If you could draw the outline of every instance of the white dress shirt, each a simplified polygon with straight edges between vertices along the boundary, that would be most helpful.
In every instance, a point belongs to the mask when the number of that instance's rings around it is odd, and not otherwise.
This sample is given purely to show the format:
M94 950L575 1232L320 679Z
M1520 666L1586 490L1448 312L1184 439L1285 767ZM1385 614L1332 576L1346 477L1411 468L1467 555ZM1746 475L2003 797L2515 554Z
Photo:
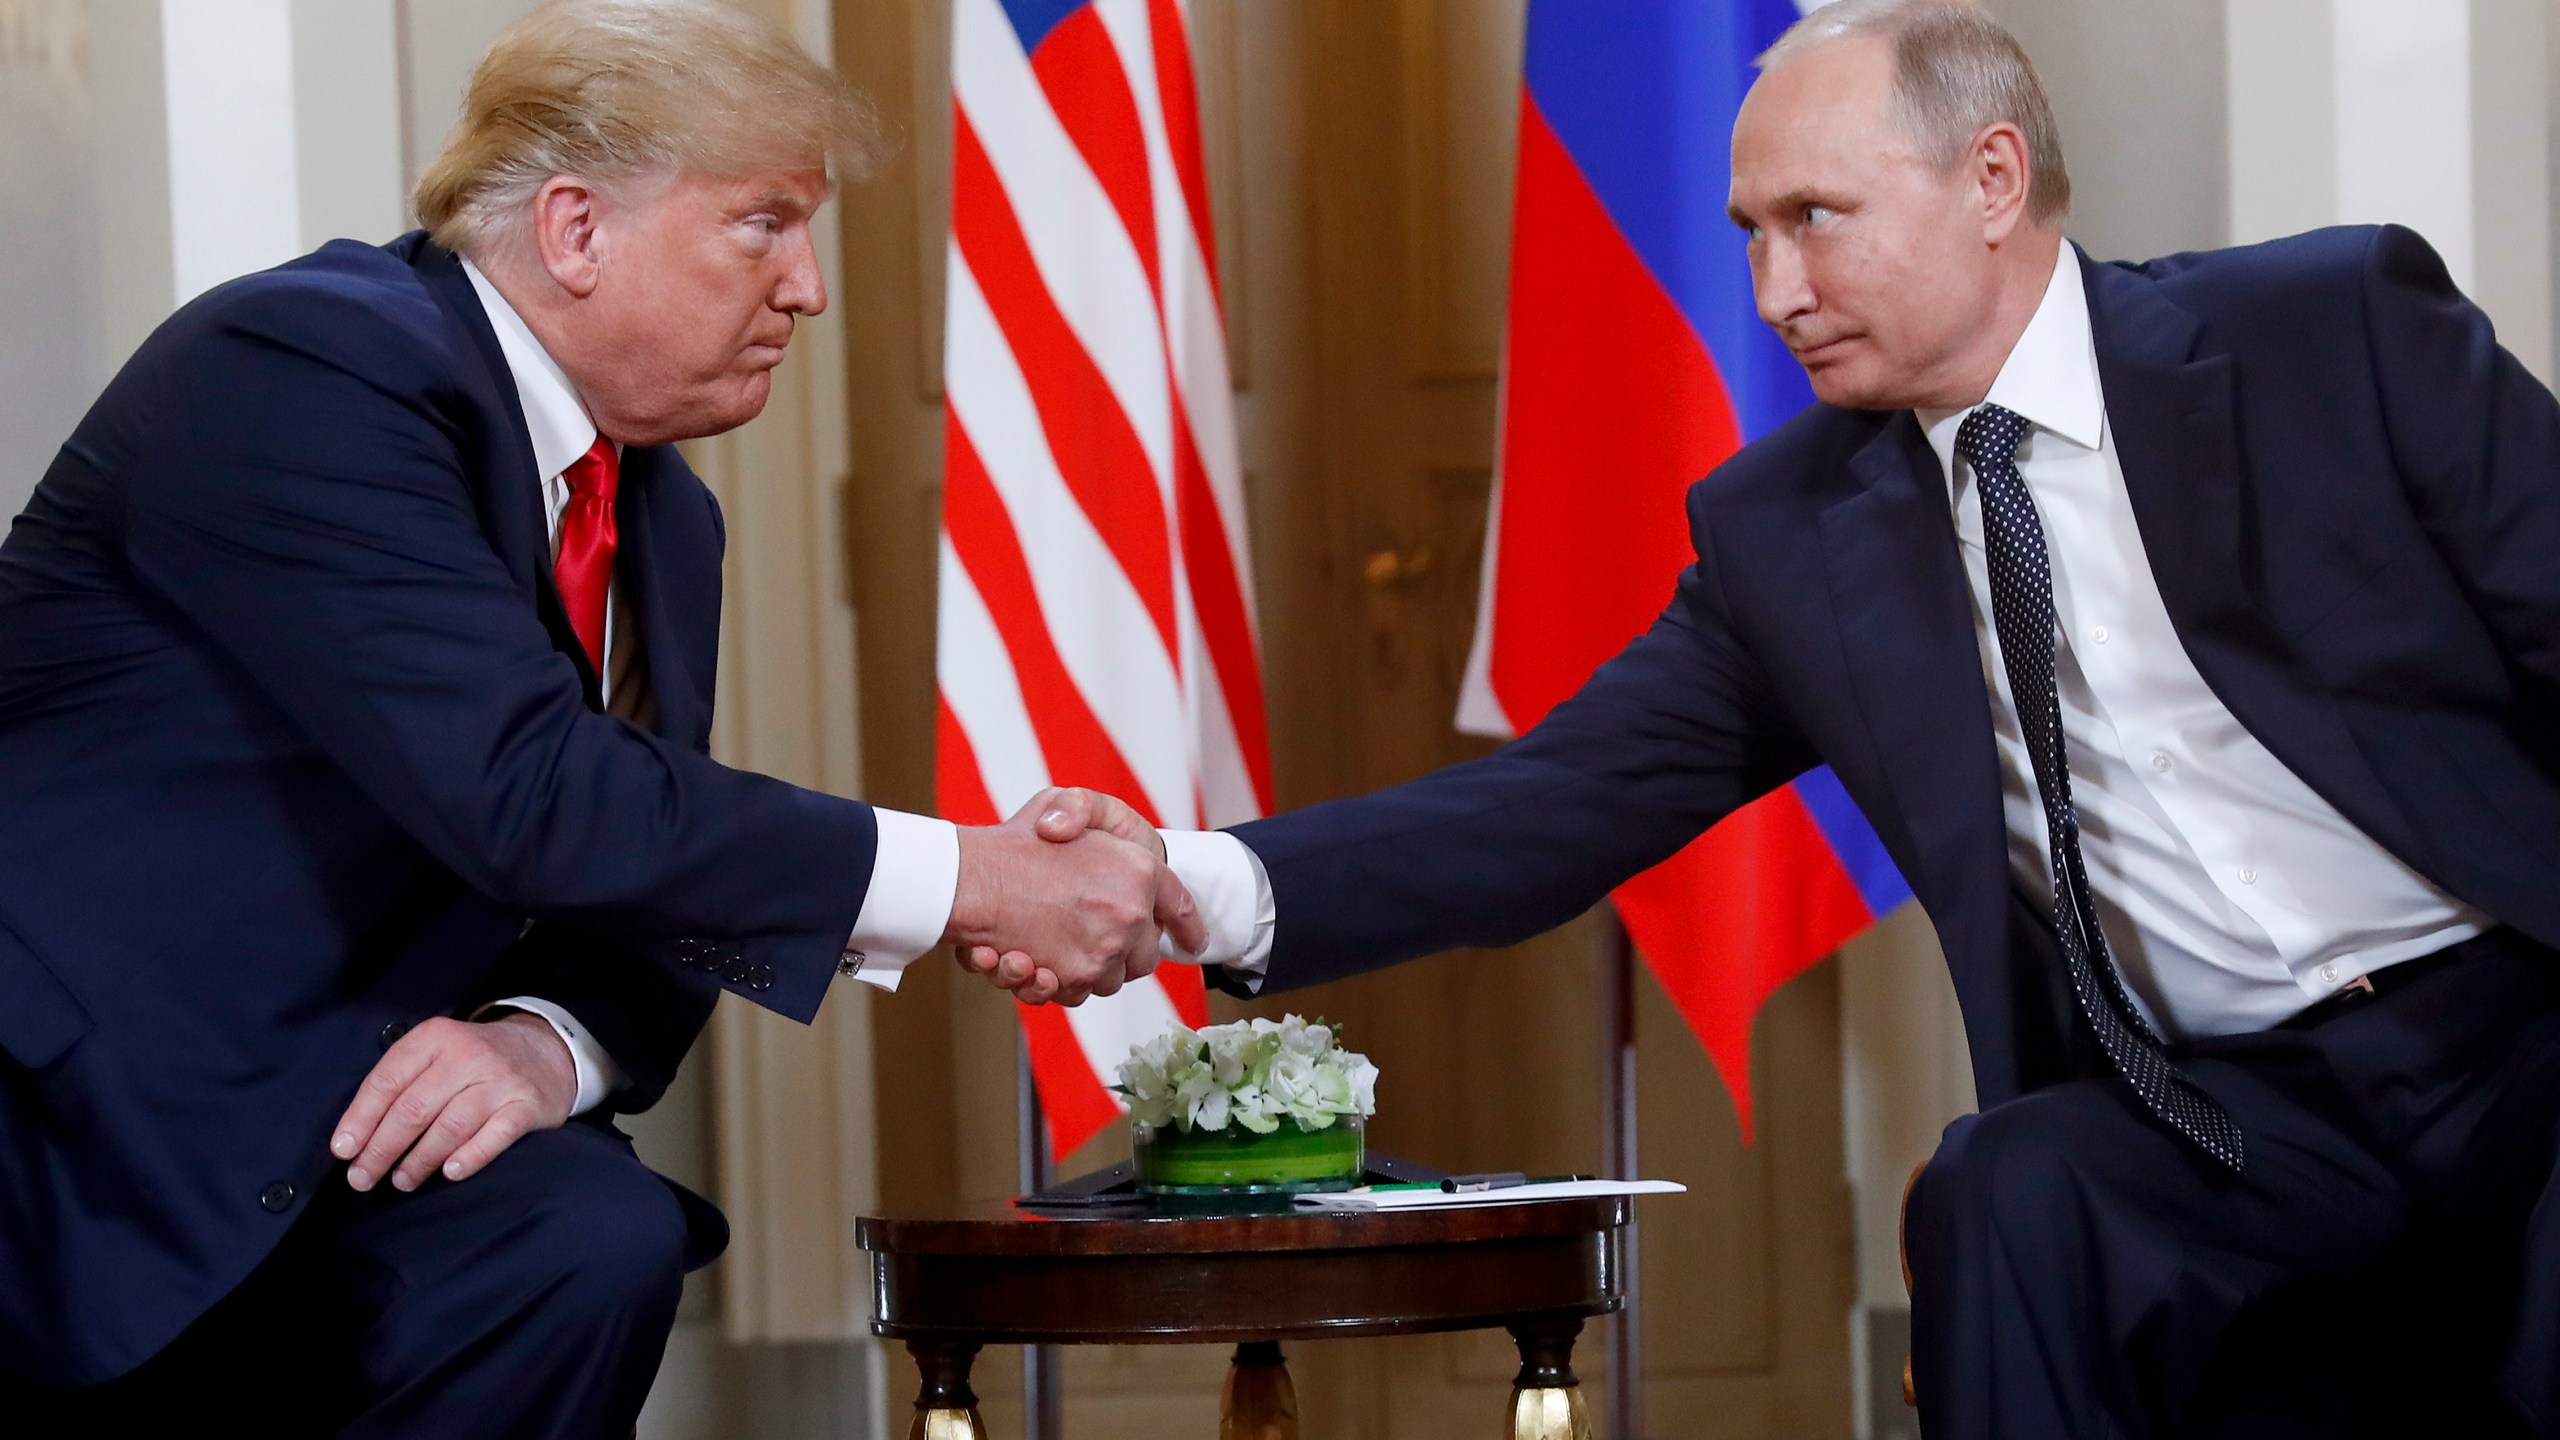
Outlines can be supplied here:
M2142 543L2107 418L2080 268L2066 245L2041 303L1986 397L2034 425L2017 458L2046 534L2058 621L2057 684L2084 859L2104 933L2136 999L2172 1037L2242 1033L2272 1026L2376 969L2451 945L2487 929L2490 919L2438 890L2360 832L2253 737L2209 689L2177 638ZM1978 488L1952 450L1966 410L1917 414L1947 479L1974 603L1980 663L1991 695L2013 869L2020 885L2051 905L2048 833L1994 633ZM1276 922L1268 884L1240 843L1194 849L1193 837L1167 836L1183 847L1175 868L1208 910L1216 941L1201 959L1247 977L1262 973Z
M877 852L869 891L846 950L862 956L857 978L893 990L906 964L939 943L956 891L958 863L956 831L945 823L880 809ZM549 538L556 558L569 491L564 471L592 447L599 433L569 378L481 270L467 258L462 266L487 315L516 388L542 484ZM654 703L648 692L645 648L622 620L626 602L618 566L608 591L604 645L607 661L601 680L606 712L645 727L654 724ZM570 1051L579 1084L572 1115L587 1113L627 1080L610 1055L566 1009L541 997L515 996L494 1003L489 1009L519 1009L548 1021Z

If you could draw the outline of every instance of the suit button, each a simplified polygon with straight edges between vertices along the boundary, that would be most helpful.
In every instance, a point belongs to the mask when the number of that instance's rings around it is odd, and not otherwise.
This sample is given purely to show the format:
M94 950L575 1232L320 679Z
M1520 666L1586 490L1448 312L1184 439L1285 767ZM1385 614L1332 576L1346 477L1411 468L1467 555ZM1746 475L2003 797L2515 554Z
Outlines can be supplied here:
M381 1049L387 1051L407 1033L410 1028L407 1022L394 1021L385 1024L378 1033L378 1044Z
M731 959L723 968L721 972L724 979L730 984L745 984L749 977L749 968L743 960Z
M774 983L774 974L771 966L762 962L750 966L748 984L751 989L758 991L770 990Z
M280 1214L292 1207L297 1194L296 1187L289 1182L277 1181L269 1184L259 1193L259 1205L270 1213Z
M691 939L681 939L675 943L675 953L678 963L689 968L701 966L699 943Z

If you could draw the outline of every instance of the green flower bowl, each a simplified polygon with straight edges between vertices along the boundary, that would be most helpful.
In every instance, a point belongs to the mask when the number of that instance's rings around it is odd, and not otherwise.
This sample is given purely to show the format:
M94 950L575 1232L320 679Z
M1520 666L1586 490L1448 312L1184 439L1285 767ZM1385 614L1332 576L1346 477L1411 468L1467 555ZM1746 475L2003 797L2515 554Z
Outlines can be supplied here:
M1323 1130L1305 1131L1289 1120L1267 1136L1234 1126L1218 1131L1183 1131L1177 1126L1156 1127L1132 1120L1132 1144L1138 1191L1151 1196L1201 1198L1296 1194L1348 1190L1360 1183L1364 1160L1363 1123L1359 1116L1344 1116Z

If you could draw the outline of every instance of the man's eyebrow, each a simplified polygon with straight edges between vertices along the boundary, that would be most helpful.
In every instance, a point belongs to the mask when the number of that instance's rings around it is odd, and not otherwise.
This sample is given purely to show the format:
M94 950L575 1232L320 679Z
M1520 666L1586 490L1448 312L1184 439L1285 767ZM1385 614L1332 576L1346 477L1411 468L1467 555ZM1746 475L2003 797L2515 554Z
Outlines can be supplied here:
M796 216L811 213L814 208L805 199L791 192L777 190L760 193L744 207L748 211L773 210Z
M1819 190L1807 187L1801 187L1783 194L1769 203L1768 208L1772 214L1788 214L1813 206L1836 210L1845 208L1839 200ZM1734 223L1747 229L1753 224L1739 206L1729 205L1726 213Z

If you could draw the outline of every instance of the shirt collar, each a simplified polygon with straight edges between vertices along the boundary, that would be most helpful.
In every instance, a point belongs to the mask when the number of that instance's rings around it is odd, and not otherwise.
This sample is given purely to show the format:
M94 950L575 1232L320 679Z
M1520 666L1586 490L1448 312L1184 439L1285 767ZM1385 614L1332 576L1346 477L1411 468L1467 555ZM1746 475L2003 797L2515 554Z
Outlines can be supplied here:
M539 476L548 482L591 448L599 433L565 373L544 349L519 314L469 258L462 259L462 267L486 312L517 389Z
M2100 449L2105 421L2103 393L2097 368L2092 329L2076 250L2066 242L2059 248L2053 272L2038 307L2001 368L1983 403L1998 404L2044 430L2087 451ZM1955 475L1953 455L1957 431L1976 408L1914 411L1951 484Z

